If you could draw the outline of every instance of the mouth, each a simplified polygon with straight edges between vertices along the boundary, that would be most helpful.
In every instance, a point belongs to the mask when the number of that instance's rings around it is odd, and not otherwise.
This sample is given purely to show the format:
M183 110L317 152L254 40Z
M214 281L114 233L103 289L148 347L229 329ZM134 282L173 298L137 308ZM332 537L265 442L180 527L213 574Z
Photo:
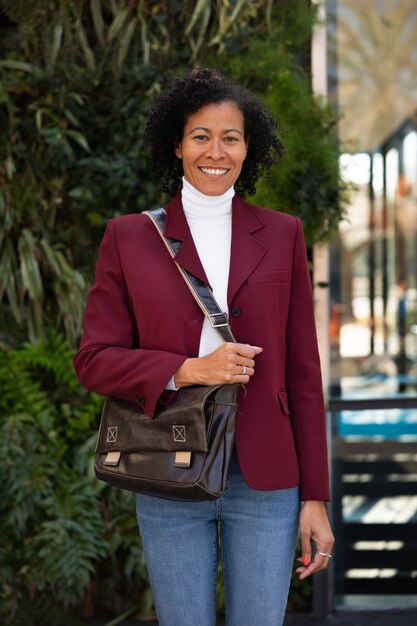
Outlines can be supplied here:
M205 174L213 176L221 176L226 174L229 170L228 168L219 168L203 167L198 168Z

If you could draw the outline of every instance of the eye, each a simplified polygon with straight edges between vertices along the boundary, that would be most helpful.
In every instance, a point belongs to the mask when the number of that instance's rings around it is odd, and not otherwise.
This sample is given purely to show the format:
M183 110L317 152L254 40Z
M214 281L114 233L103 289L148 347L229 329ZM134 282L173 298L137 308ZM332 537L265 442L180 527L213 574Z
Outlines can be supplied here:
M197 135L192 138L199 141L203 141L208 140L208 137L204 135Z
M227 136L226 138L225 136L225 141L228 142L237 142L240 140L236 137L232 136Z

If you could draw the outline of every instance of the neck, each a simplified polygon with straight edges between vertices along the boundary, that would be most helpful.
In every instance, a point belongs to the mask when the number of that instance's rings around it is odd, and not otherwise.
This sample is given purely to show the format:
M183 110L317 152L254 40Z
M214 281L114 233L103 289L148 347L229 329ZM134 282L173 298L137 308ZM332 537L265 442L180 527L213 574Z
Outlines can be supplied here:
M232 208L232 199L235 194L234 187L229 188L224 194L217 196L209 196L204 194L197 189L183 177L182 200L185 215L187 217L204 219L208 217L213 218L220 218L231 214Z

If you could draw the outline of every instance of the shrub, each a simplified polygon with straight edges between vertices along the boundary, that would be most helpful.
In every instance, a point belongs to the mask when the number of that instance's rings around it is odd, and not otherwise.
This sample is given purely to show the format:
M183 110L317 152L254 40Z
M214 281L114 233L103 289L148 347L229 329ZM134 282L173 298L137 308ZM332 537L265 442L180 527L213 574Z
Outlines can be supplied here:
M132 495L108 488L96 481L92 469L96 427L101 404L101 398L81 389L72 370L73 351L62 337L53 334L46 343L28 344L16 351L2 347L0 351L0 455L3 460L0 467L2 538L0 545L0 617L2 623L28 626L41 623L63 626L65 618L74 626L74 615L87 615L101 606L108 610L123 608L130 601L129 592L137 600L146 587L146 573L135 521Z

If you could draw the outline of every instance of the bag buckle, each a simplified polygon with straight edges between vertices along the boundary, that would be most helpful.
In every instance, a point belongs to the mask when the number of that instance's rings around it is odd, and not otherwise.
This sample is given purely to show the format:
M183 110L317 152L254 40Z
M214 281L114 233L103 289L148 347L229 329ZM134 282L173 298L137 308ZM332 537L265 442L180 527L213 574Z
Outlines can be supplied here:
M224 312L220 312L222 313L213 313L209 315L209 318L212 328L224 327L229 325L229 321L228 314Z

